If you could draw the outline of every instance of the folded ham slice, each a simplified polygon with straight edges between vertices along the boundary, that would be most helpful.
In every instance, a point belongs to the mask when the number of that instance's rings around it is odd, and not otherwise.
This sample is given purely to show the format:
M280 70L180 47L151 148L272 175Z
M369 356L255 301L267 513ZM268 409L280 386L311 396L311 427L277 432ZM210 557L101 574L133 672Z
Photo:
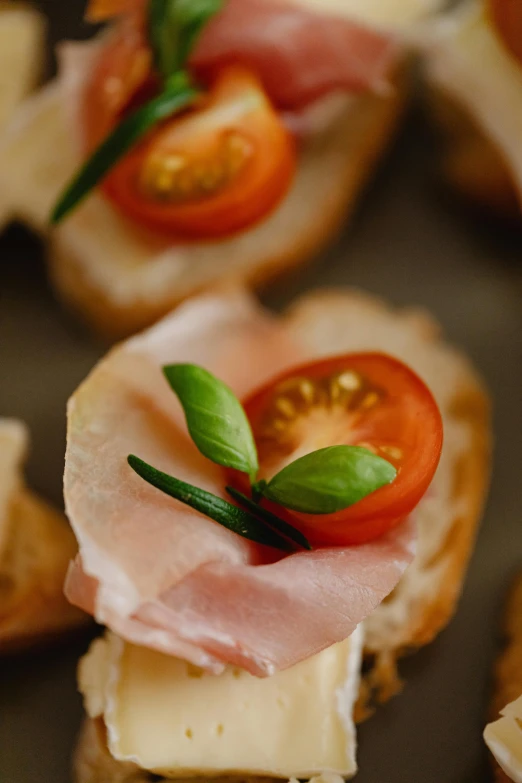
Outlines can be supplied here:
M290 110L301 108L334 91L356 93L367 90L379 91L386 87L388 76L398 50L397 42L388 35L373 30L351 19L328 13L318 13L289 0L228 0L223 10L212 19L202 33L191 62L196 72L204 75L227 63L238 62L248 66L259 75L269 96L278 107Z
M240 63L253 69L262 80L269 96L279 108L287 110L301 109L327 94L337 91L356 93L367 90L381 90L386 87L391 67L398 52L398 42L386 33L372 29L346 15L329 11L322 13L300 4L298 0L226 0L222 9L205 27L191 59L191 65L197 75L208 81L223 64ZM88 17L94 21L124 13L143 15L147 0L93 0L88 11Z
M67 585L68 598L125 638L172 654L217 672L226 663L236 664L261 677L290 666L347 637L392 589L412 558L414 535L410 523L366 546L303 552L275 560L267 552L149 486L126 465L127 454L135 453L158 468L224 497L224 477L221 469L201 456L187 434L182 409L161 373L162 364L188 361L202 365L228 383L240 398L281 370L310 358L310 351L292 342L282 323L260 311L245 293L225 292L190 301L154 328L115 349L100 363L70 400L64 488L67 512L80 546L80 559L71 567Z

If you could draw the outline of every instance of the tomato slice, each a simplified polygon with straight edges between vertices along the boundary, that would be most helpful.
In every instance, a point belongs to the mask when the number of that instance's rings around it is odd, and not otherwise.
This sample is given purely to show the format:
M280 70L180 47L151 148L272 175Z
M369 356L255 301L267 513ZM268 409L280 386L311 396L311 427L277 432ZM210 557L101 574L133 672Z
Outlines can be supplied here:
M417 505L431 482L439 461L442 445L442 422L439 410L428 388L409 368L394 358L378 353L359 353L326 359L294 369L272 381L243 402L257 443L260 463L259 478L268 479L295 459L319 448L342 444L363 446L391 462L398 471L396 479L345 510L330 515L309 515L271 506L277 513L290 521L304 533L315 546L359 544L377 538L400 523Z
M152 132L114 167L101 185L102 190L127 217L151 230L171 235L198 238L211 238L234 233L256 223L274 209L288 190L296 167L296 149L294 140L268 99L259 80L252 72L239 66L229 66L222 69L206 95L195 108L165 122ZM154 95L159 88L151 71L151 58L138 15L125 18L102 52L84 96L84 123L88 152L92 151L120 121L122 115Z
M522 5L521 0L489 0L489 11L494 24L506 47L522 65Z

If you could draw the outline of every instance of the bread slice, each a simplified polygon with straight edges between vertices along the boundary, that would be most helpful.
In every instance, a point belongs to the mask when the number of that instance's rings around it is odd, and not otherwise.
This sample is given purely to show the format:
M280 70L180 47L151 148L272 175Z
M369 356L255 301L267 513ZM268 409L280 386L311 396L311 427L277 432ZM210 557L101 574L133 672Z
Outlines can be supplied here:
M474 0L466 3L455 4L454 8L426 28L418 38L418 44L425 61L426 80L429 86L428 106L430 114L443 133L442 169L445 176L458 190L477 203L500 215L520 218L520 193L522 189L522 159L519 142L522 119L522 68L505 46L495 28L486 0Z
M401 73L393 90L384 96L368 95L350 102L340 116L305 143L290 193L272 215L253 228L234 237L209 243L184 243L173 246L141 232L119 216L106 200L95 194L50 235L49 262L51 278L61 299L97 330L110 337L120 337L150 325L184 299L218 283L231 280L257 285L300 263L319 251L348 218L364 185L368 180L401 117L407 94L407 77ZM52 205L80 163L66 119L59 85L53 83L27 101L0 142L0 189L5 195L4 213L22 220L46 235L49 231L48 220Z
M8 120L19 103L32 90L40 76L43 64L45 24L42 15L28 4L8 1L0 3L0 128Z
M0 654L15 651L85 623L88 617L67 603L63 594L63 584L68 563L76 554L76 541L63 516L23 486L20 473L28 438L26 429L21 423L13 420L0 419Z
M506 607L503 630L503 648L495 667L493 696L491 705L490 716L491 720L496 721L504 708L509 704L520 698L522 694L522 574L519 574L515 580L511 589ZM494 762L495 783L507 783L511 780L496 762Z
M495 215L512 220L520 218L520 206L515 185L507 164L498 149L481 128L468 111L442 91L431 89L428 93L426 104L429 117L438 128L441 134L440 149L440 170L443 177L453 188L467 199Z
M469 362L459 353L443 342L437 324L423 311L413 309L397 310L370 295L349 291L315 293L301 300L283 317L291 332L320 355L369 350L385 351L406 362L424 379L436 397L444 417L445 441L441 462L432 486L416 512L419 533L418 550L415 558L395 590L365 622L366 653L372 666L362 693L357 716L366 717L369 711L369 697L373 694L379 702L386 700L398 690L397 662L401 655L430 642L448 622L456 608L487 490L490 464L490 427L488 398L481 382ZM88 724L80 742L76 778L79 783L101 783L108 760L103 737L104 727ZM110 779L140 781L150 779L137 769L120 769L121 776Z
M36 84L41 74L43 63L45 28L44 17L27 3L4 1L0 0L0 134L21 101L27 96ZM0 181L0 230L8 217L4 190Z

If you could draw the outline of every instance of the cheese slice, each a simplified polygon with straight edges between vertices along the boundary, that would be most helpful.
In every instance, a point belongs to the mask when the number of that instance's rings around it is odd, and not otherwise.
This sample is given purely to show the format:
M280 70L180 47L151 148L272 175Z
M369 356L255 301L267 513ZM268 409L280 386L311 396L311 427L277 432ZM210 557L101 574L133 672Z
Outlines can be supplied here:
M501 713L502 717L495 722L488 725L485 730L484 737L486 743L495 757L498 763L507 775L516 783L522 783L522 697L508 705Z
M415 21L443 7L445 0L293 0L300 5L324 13L332 13L369 24L384 28L400 30Z
M228 667L222 675L211 675L185 662L148 649L127 644L111 633L94 642L79 668L79 682L87 711L92 718L103 717L107 730L109 750L116 760L134 762L144 769L170 777L243 775L288 778L309 778L315 775L334 774L350 777L356 772L356 737L352 714L358 688L363 633L358 629L350 638L287 670L265 679L259 679L236 667Z
M507 51L488 18L483 2L472 2L443 19L419 42L427 55L427 66L428 78L465 108L502 154L512 174L519 191L522 195L522 72L522 67Z

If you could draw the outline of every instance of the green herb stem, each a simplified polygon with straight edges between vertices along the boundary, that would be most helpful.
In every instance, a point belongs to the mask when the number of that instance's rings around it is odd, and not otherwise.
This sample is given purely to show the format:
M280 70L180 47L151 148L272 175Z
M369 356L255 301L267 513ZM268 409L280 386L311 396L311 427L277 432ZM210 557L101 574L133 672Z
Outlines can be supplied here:
M307 538L298 530L290 524L276 515L261 506L233 487L227 486L226 491L231 497L264 522L301 547L307 550L311 551L312 547Z
M148 25L149 39L153 53L156 67L163 77L167 78L173 73L186 67L189 58L204 27L213 16L221 10L225 0L149 0L148 9Z
M295 551L293 546L275 531L265 525L257 518L248 512L206 491L184 482L158 470L134 455L129 455L127 459L129 465L140 477L159 490L210 518L235 533L254 542L287 552Z
M51 224L57 224L88 195L90 191L100 183L116 163L149 131L158 123L172 116L191 105L201 94L190 82L188 75L181 72L170 78L163 93L127 117L120 124L97 149L68 186L60 198L51 215Z

